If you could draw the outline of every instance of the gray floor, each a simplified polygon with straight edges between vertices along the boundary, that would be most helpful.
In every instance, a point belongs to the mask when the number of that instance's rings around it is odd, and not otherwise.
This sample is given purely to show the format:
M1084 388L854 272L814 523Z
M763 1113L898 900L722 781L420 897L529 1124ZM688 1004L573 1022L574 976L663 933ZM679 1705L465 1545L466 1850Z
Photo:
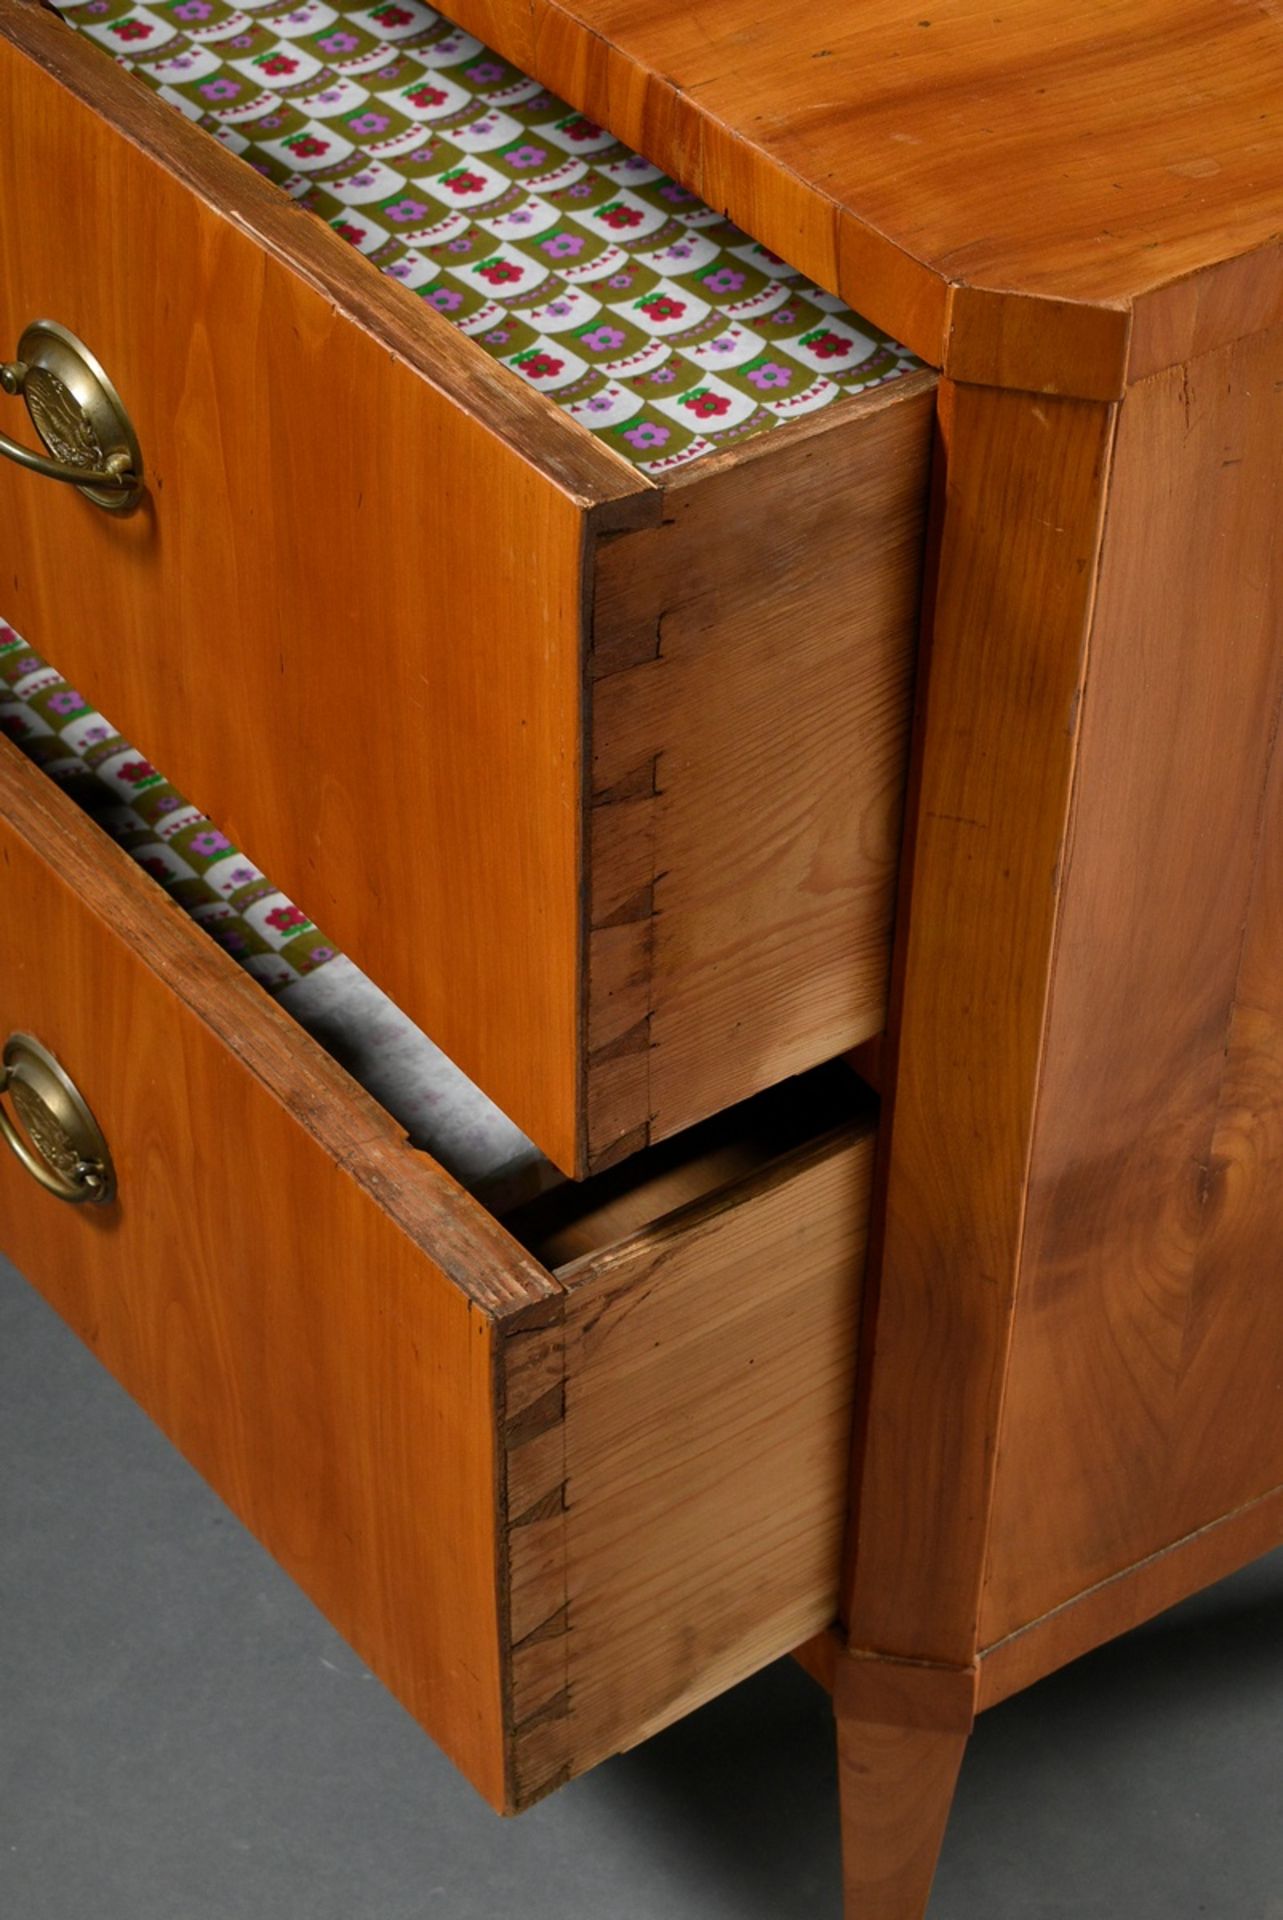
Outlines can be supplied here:
M0 1917L15 1920L498 1920L838 1920L837 1807L826 1699L788 1662L775 1667L639 1751L607 1765L515 1824L496 1821L317 1615L30 1291L0 1262ZM983 1718L968 1757L933 1903L931 1920L1191 1920L1197 1915L1283 1920L1283 1555L1278 1555Z

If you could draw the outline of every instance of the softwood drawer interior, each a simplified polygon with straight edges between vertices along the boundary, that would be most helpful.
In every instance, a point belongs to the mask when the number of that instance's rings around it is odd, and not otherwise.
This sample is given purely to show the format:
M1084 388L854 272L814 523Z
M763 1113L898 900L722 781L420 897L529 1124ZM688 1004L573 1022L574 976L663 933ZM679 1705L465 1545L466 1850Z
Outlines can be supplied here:
M0 1243L491 1800L516 1809L824 1628L835 1611L872 1139L870 1103L845 1067L817 1069L579 1185L564 1181L311 926L51 669L0 628L0 723L25 749L0 748L0 1019L50 1049L74 1080L108 1141L118 1190L111 1205L61 1206L0 1152ZM290 1005L403 1116L396 1121L282 1010ZM476 1198L404 1138L406 1123L477 1188Z
M0 540L8 614L167 768L565 1170L597 1168L853 1045L883 1024L935 377L799 282L796 327L778 318L777 262L676 204L693 255L647 275L628 314L552 254L561 299L590 298L600 310L572 337L545 299L536 324L493 277L522 255L473 212L458 231L495 240L466 290L536 341L508 360L447 318L456 282L410 287L375 269L427 258L429 241L362 252L341 239L352 208L318 219L110 60L107 45L148 66L149 35L189 46L169 88L235 146L252 132L235 90L270 86L262 34L291 32L283 9L256 9L245 49L219 48L217 14L80 9L89 38L19 0L0 0L0 352L38 315L65 323L93 349L131 410L146 464L146 501L132 517L106 516L75 493L0 462ZM429 95L463 81L414 40L436 16L408 5L340 15L328 54L291 42L355 101L342 141L384 118L371 61L417 62L437 79L400 100L437 137ZM588 430L606 390L594 371L578 416L540 387L621 336L624 358L676 383L604 434ZM640 181L542 238L620 250L621 273L642 272L609 221L665 207L662 179ZM513 154L553 150L525 136L367 211L448 201L458 180L521 173ZM324 215L334 182L286 100L294 192ZM776 422L782 395L831 389L842 356L856 355L873 384ZM567 179L600 182L550 104L519 123L557 131ZM721 406L770 416L771 431L717 439ZM676 285L713 320L668 344ZM756 325L775 344L718 374L718 340L733 360ZM662 468L661 429L682 455Z

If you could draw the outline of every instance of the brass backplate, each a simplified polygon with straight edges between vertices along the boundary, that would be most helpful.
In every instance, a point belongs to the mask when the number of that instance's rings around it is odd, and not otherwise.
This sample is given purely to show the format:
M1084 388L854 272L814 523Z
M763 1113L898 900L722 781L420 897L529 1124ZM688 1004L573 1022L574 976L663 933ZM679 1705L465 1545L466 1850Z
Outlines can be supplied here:
M139 503L143 490L143 458L136 434L119 394L90 350L70 331L53 321L37 320L26 327L19 342L18 357L25 369L23 395L33 424L43 444L56 459L70 466L101 470L127 454L127 470L137 483L129 489L109 489L87 485L79 489L98 506L116 513L128 512Z

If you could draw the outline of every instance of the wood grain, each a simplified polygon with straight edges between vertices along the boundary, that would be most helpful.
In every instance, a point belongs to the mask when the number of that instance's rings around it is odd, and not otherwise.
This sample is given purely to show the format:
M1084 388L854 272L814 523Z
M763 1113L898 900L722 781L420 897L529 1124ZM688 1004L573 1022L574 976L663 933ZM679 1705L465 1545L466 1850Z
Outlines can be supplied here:
M846 1920L924 1920L955 1786L974 1717L975 1672L849 1658L838 1663L835 1686Z
M581 680L587 552L596 527L659 508L655 490L325 230L55 19L1 0L0 170L11 215L0 230L0 341L11 351L25 322L46 313L78 331L104 363L132 409L148 465L148 509L122 522L10 464L0 464L0 550L7 616L323 927L565 1169L579 1160L581 936ZM159 281L140 285L144 262L159 263Z
M979 1670L978 1707L990 1707L1110 1639L1120 1635L1277 1548L1283 1540L1283 1487L1279 1487L1096 1586L983 1651Z
M893 1089L868 1312L861 1351L860 1425L846 1618L854 1648L963 1667L974 1661L987 1517L1014 1293L1082 684L1113 426L1110 406L949 387L941 411L939 547L925 673L907 916L882 1084Z
M1232 292L1229 325L1241 332L1245 276L1272 321L1283 311L1278 209L1283 176L1283 34L1274 5L1223 5L1214 0L1044 0L998 15L955 0L918 12L890 0L820 14L781 0L698 0L679 8L651 0L458 0L452 13L784 255L956 377L1109 399L1128 381L1186 357L1182 332Z
M497 1474L492 1384L497 1321L557 1291L552 1281L430 1161L404 1147L391 1122L173 903L6 743L0 743L0 1016L4 1031L30 1030L60 1057L103 1127L117 1163L120 1197L108 1208L70 1208L43 1194L8 1152L0 1152L0 1238L3 1248L483 1792L503 1804L505 1747L496 1556Z
M935 389L928 374L897 380L770 447L763 440L667 489L663 525L602 543L595 582L589 974L590 1082L610 1086L610 1098L590 1102L590 1155L609 1160L620 1141L657 1140L880 1031L885 1015Z
M517 1330L504 1349L526 1413L509 1427L508 1506L514 1522L508 1577L514 1641L516 1800L519 1805L676 1718L825 1626L836 1607L871 1143L866 1130L834 1136L710 1197L612 1250L559 1270L568 1292L563 1320L536 1309L536 1331Z
M1283 995L1278 960L1283 929L1283 766L1276 746L1283 687L1283 568L1277 535L1283 499L1283 336L1260 337L1134 388L1124 402L1083 715L1073 834L1066 863L996 1499L983 1640L990 1643L1283 1483L1283 1297L1271 1281L1283 1232Z

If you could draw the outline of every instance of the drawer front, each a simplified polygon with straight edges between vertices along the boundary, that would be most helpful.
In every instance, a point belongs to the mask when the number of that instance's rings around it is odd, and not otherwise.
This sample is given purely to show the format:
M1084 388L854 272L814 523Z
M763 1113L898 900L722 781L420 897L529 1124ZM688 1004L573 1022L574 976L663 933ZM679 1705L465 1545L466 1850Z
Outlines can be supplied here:
M148 499L129 519L104 514L74 492L0 462L0 530L8 617L289 891L558 1160L574 1159L579 971L580 688L587 523L656 495L588 435L485 356L67 27L16 0L5 0L0 41L0 355L12 357L25 325L42 316L69 326L97 355L131 413L146 462ZM7 401L9 432L34 438L19 402Z
M0 544L8 617L351 954L562 1169L598 1168L860 1042L884 1024L935 376L915 373L679 470L662 490L369 264L78 35L18 0L0 0L0 182L13 215L0 230L0 347L46 316L85 339L132 412L146 464L147 497L132 517L106 515L73 492L0 461Z
M40 1190L15 1157L0 1148L0 1244L495 1805L514 1809L695 1705L826 1625L835 1610L872 1139L858 1126L801 1148L552 1275L426 1157L404 1147L387 1116L40 774L0 741L0 1034L31 1033L70 1073L106 1137L119 1183L111 1204L70 1206Z
M68 1206L41 1191L12 1155L0 1149L0 1245L492 1800L503 1797L501 1633L494 1549L499 1520L492 1382L501 1312L554 1290L484 1215L398 1143L389 1119L46 780L0 743L0 1024L41 1041L69 1073L102 1130L115 1163L118 1196L110 1206Z

